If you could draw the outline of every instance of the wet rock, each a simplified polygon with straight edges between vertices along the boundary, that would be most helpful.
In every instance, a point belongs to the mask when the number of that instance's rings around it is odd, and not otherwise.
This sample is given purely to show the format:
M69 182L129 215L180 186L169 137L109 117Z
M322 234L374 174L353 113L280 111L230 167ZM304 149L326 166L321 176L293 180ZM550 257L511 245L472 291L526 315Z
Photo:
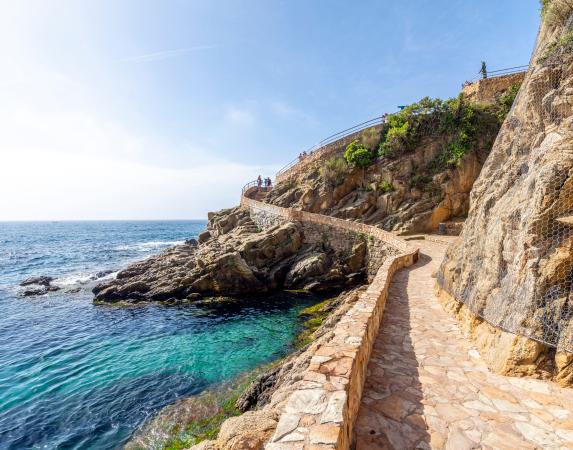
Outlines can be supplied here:
M45 286L49 286L50 284L54 279L53 277L47 276L39 276L35 277L30 277L24 280L20 283L20 286L38 285Z
M105 271L100 271L95 274L91 277L89 278L92 280L96 280L105 277L114 272L111 270L103 270Z
M47 294L48 290L44 287L38 287L36 288L30 288L23 291L22 294L25 297L38 296Z
M76 287L74 288L66 289L64 292L68 294L72 294L77 293L81 291L81 289L80 287Z

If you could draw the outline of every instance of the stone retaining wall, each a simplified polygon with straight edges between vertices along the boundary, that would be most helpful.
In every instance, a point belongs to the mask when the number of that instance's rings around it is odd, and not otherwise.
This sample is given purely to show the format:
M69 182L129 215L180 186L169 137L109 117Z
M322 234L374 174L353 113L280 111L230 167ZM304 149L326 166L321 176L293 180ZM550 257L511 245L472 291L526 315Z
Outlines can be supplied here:
M522 83L525 77L526 72L519 72L519 73L489 78L481 79L463 87L462 92L469 101L479 103L493 103L497 97L512 86L512 85Z
M327 225L372 236L390 245L400 254L386 258L370 285L353 306L333 328L330 339L318 345L302 379L288 399L272 438L264 447L268 450L339 449L345 450L350 447L354 425L360 404L367 367L374 341L377 336L393 274L399 269L413 264L417 260L418 250L407 242L379 228L345 220L274 206L243 197L240 204L249 209L254 216L275 214L283 219Z

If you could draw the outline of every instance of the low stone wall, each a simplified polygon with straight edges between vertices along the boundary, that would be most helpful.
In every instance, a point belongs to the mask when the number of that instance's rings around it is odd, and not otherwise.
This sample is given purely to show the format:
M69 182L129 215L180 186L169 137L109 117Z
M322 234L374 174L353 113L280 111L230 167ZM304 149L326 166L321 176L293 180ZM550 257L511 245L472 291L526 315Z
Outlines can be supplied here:
M417 260L418 250L407 242L379 228L345 220L270 205L243 197L240 204L250 209L253 216L258 216L263 212L268 215L275 214L284 219L326 225L371 236L384 242L395 249L398 254L385 259L367 290L360 295L358 300L334 327L330 339L318 345L301 381L288 399L281 415L273 437L265 446L266 450L349 449L353 433L353 427L358 413L369 359L380 325L392 277L398 269L411 265Z
M478 80L466 86L462 90L462 92L469 101L479 103L485 103L485 104L494 102L497 97L513 85L523 82L526 72L521 72L514 74L483 79Z
M382 123L356 132L339 139L318 149L284 172L276 175L275 183L283 182L289 178L294 177L303 172L307 172L311 166L317 166L328 158L334 153L343 149L349 144L360 137L365 133L379 132L382 128Z

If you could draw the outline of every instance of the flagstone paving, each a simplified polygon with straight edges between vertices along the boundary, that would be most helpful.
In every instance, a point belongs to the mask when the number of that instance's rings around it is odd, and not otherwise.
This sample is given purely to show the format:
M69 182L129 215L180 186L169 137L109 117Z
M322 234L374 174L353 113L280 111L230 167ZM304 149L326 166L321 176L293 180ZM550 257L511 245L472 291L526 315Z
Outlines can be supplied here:
M392 283L383 321L370 361L358 419L355 428L355 450L444 448L450 450L479 449L573 449L573 389L563 389L553 383L531 379L505 377L490 372L469 340L461 331L455 319L443 310L433 293L435 279L431 275L439 268L446 246L435 242L417 241L421 248L420 261L415 265L396 274Z

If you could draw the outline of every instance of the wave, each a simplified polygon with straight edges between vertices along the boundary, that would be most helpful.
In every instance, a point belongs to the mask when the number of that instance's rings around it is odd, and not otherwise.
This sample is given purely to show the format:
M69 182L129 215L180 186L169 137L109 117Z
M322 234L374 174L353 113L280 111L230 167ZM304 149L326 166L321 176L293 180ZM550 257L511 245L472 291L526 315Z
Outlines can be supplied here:
M78 285L85 285L95 281L101 281L115 278L118 272L119 271L103 270L104 271L90 272L78 272L70 274L64 277L55 279L52 284L61 287L68 287Z
M149 241L145 242L141 242L132 244L121 245L114 248L114 250L126 251L126 250L130 251L131 250L143 252L166 247L183 244L186 241Z

